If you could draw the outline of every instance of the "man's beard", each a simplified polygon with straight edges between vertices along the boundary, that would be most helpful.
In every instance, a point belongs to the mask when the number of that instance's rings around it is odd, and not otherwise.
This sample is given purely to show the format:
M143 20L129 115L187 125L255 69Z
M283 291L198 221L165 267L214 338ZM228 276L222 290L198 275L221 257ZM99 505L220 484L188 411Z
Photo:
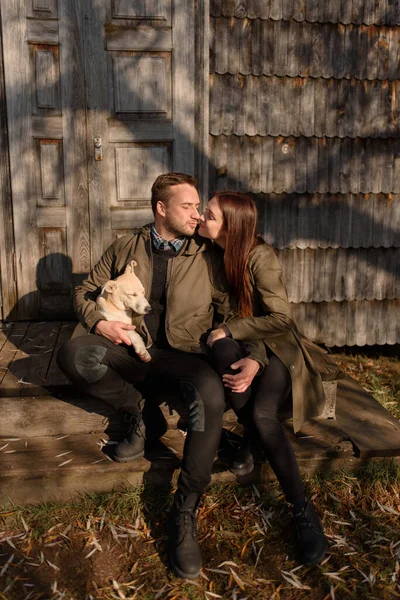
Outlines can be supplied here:
M195 233L197 226L193 229L187 224L185 229L184 226L178 223L172 218L165 222L164 227L172 234L176 237L192 237Z

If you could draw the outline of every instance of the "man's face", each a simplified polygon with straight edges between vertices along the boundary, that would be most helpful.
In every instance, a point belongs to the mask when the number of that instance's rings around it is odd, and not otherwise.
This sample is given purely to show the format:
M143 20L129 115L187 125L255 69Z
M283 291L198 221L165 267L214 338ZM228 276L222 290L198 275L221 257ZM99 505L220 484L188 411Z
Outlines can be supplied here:
M157 210L162 219L162 225L164 230L174 237L185 236L193 236L200 216L198 211L200 204L197 190L189 184L184 183L172 186L171 185L169 199L165 202L159 202L157 206Z

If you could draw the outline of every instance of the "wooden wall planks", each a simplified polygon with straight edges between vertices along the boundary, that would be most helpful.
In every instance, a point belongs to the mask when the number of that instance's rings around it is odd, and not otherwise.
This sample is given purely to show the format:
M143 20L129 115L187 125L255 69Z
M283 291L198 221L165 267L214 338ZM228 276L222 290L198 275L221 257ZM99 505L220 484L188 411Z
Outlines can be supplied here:
M400 248L400 196L396 194L297 194L293 194L259 194L255 196L259 210L260 230L266 241L276 248L282 249L287 247L308 248Z
M64 50L60 54L60 68L63 79L61 98L63 113L63 132L65 187L65 196L73 206L73 210L67 211L67 243L68 251L73 263L75 273L88 273L91 267L89 231L88 196L87 148L82 142L86 137L86 116L85 89L86 83L81 60L84 42L83 23L78 9L74 0L66 0L60 4L59 37L61 46Z
M210 136L210 188L216 190L230 188L257 193L291 193L295 192L357 194L400 193L400 138L392 138L389 145L386 140L367 138L285 137L264 137L241 135L220 136ZM263 169L260 177L254 175L251 168L247 163L254 160L269 166L267 170Z
M378 27L363 25L349 25L287 21L236 19L219 17L211 19L210 56L210 71L221 74L266 75L297 77L317 77L342 79L395 80L399 78L400 66L400 52L399 48L400 32L399 27Z
M15 240L22 240L16 248L16 277L20 284L18 292L25 291L24 296L19 299L19 318L23 319L36 312L38 307L37 296L33 293L36 288L35 271L37 257L39 253L38 241L34 227L36 206L36 183L34 173L34 151L32 146L31 97L32 84L29 60L20 61L19 57L25 55L27 31L27 20L19 15L25 15L26 4L24 0L2 3L3 38L4 54L7 58L4 71L5 77L7 115L9 131L13 133L9 138L9 150L13 208L13 224Z
M360 1L356 0L331 0L327 2L319 2L315 0L211 0L211 16L220 17L218 16L267 20L267 19L288 21L292 19L299 22L307 21L311 23L319 22L324 23L331 23L379 25L400 25L400 7L397 1L389 0L382 0L378 2L371 0Z
M306 302L319 302L363 300L393 300L400 297L400 251L395 248L388 248L346 249L342 248L310 249L286 248L277 252L281 263L290 301L295 303Z
M10 260L15 250L14 245L13 219L12 212L11 180L9 150L8 131L6 107L6 95L4 81L3 46L1 28L1 14L0 17L0 158L1 156L0 165L0 281L1 285L0 298L0 318L5 319L9 314L16 301L16 286L13 260Z
M349 302L325 302L317 303L313 302L294 304L292 306L294 318L302 333L317 343L323 343L329 346L346 346L382 345L386 344L391 345L400 343L400 331L399 320L393 316L400 314L400 299L395 300L373 301L364 300Z
M400 4L389 1L318 2L310 0L213 0L210 6L210 191L231 189L252 193L257 203L260 219L259 229L266 241L278 249L293 309L301 327L311 339L331 345L395 344L399 341L398 316L400 261L400 112L398 83L400 79L400 27Z
M400 137L400 79L396 81L363 81L342 79L304 78L296 77L221 75L215 73L210 76L210 133L214 135L270 135L318 137L383 138Z

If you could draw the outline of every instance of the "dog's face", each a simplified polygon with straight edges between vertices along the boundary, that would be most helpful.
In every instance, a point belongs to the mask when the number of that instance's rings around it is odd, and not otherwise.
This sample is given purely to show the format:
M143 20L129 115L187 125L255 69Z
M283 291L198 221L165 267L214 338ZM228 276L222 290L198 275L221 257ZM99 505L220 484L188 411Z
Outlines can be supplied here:
M134 267L137 263L132 261L127 266L123 275L119 276L115 280L111 280L105 283L102 288L102 295L105 299L111 301L119 310L130 310L138 314L145 314L151 311L150 305L144 295L144 288L138 277L134 273Z

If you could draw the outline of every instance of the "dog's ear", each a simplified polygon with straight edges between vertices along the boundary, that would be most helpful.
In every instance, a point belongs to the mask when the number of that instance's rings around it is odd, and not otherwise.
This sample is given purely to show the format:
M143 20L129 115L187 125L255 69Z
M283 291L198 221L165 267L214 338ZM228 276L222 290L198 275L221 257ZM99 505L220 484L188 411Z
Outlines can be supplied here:
M107 282L102 286L102 290L108 292L108 293L112 293L116 290L117 286L117 282L111 280Z
M124 273L134 273L134 267L138 266L137 265L137 262L134 260L133 260L128 263L125 269Z

